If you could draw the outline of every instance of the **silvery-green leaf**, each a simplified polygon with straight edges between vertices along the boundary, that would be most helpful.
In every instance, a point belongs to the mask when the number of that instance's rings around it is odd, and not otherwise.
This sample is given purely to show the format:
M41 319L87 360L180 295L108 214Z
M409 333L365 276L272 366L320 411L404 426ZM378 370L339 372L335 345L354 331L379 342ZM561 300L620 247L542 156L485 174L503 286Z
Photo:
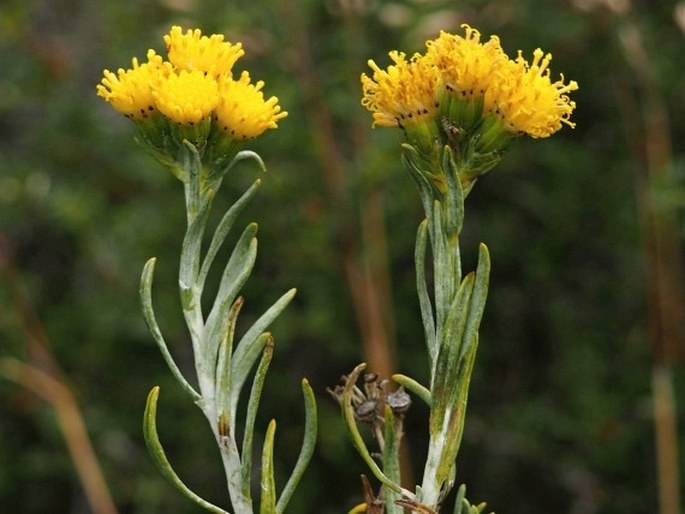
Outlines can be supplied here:
M261 180L257 179L252 185L226 212L217 226L206 254L203 261L197 280L198 288L202 291L209 270L217 253L224 242L235 220L249 202L255 195L261 184Z
M289 479L284 488L277 502L276 510L278 514L282 514L287 506L295 490L313 455L317 437L318 426L316 401L313 390L306 379L302 379L302 386L305 408L305 424L303 442L298 459Z
M250 484L252 464L253 438L254 427L262 391L270 363L273 356L274 341L270 334L266 333L263 336L266 340L261 359L254 378L248 402L246 416L241 458L242 462L242 478L245 489L244 494L250 497Z
M264 442L262 456L262 469L260 487L261 494L260 505L260 514L276 514L276 496L274 476L273 458L274 436L275 436L276 424L275 420L272 420L268 427Z
M141 278L140 289L140 295L144 319L164 359L173 375L186 392L192 397L195 403L200 403L202 399L200 394L191 386L182 374L179 369L170 353L163 336L157 324L152 304L151 291L156 258L152 258L147 261L144 267Z
M232 360L232 378L231 409L232 417L235 413L237 404L242 387L249 373L259 356L266 341L262 335L281 312L285 309L296 293L296 289L291 289L275 302L248 330L240 340L236 347Z
M146 404L144 415L143 429L145 442L148 450L158 470L185 496L204 509L215 514L228 514L225 510L205 500L192 491L182 482L169 463L159 439L156 426L156 418L157 404L160 388L157 386L150 391Z

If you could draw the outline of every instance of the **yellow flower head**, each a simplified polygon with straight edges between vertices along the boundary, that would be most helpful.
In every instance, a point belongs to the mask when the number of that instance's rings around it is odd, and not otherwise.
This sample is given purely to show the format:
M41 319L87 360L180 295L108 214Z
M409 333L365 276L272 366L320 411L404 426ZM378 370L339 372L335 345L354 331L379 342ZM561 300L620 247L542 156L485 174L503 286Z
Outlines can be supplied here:
M530 65L522 56L520 51L516 61L510 61L507 67L501 70L497 75L491 98L492 109L500 116L503 121L513 132L524 133L534 138L548 137L560 129L564 123L572 128L576 125L568 120L576 105L566 94L579 88L574 80L565 85L563 74L555 83L551 80L549 66L552 56L537 48L533 55L533 60Z
M178 73L172 73L161 79L154 85L152 93L159 111L175 123L193 125L198 123L208 116L216 107L219 101L218 83L215 79L199 70L188 71L183 69Z
M268 129L277 129L277 121L286 117L288 113L281 110L277 98L272 96L266 101L262 90L264 81L259 81L255 84L251 84L249 73L244 71L238 81L226 77L220 83L220 100L214 114L216 125L230 137L237 140L247 140L258 136Z
M401 127L434 117L439 106L436 99L436 86L437 70L424 58L417 54L408 61L404 53L393 51L388 54L395 64L390 66L385 70L380 69L373 60L369 60L368 64L373 71L373 79L362 73L361 79L363 90L363 96L361 104L373 113L373 126L394 127Z
M162 57L156 54L153 50L149 50L147 56L148 62L141 64L134 57L132 61L132 69L127 70L119 69L116 74L108 70L103 70L104 77L97 86L97 94L110 103L112 107L129 118L137 120L145 118L155 111L155 101L151 88L152 83L161 79L170 73L170 68L167 63L163 63Z
M462 99L467 100L483 97L490 85L493 75L497 69L507 58L502 49L498 37L493 36L485 43L480 42L481 33L464 23L465 37L452 34L442 31L437 39L426 42L427 48L426 57L427 61L438 68L442 85L453 94L457 94Z
M184 35L180 26L173 26L169 34L164 36L169 60L177 69L190 71L197 70L217 76L230 73L234 64L244 53L241 43L233 44L224 40L223 34L214 34L210 36L202 36L200 29L188 30Z

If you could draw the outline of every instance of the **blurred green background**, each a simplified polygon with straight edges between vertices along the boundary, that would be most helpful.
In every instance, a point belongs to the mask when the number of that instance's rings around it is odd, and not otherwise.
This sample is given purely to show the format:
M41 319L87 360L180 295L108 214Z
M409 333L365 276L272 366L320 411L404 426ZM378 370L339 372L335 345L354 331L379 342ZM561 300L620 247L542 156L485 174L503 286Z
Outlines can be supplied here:
M343 513L361 501L359 474L367 471L348 440L337 407L324 391L366 356L363 348L389 342L397 369L425 381L427 374L413 270L414 234L422 216L418 195L399 161L400 130L370 129L370 115L360 105L359 77L370 57L385 67L389 50L418 51L442 29L460 32L460 23L470 23L485 35L498 34L510 57L520 48L528 57L537 46L553 53L552 72L579 81L575 131L566 128L550 139L518 141L495 171L483 177L469 197L462 246L466 269L473 269L478 241L488 243L493 259L492 287L482 331L457 479L468 484L468 496L502 514L563 512L572 514L657 513L658 507L651 371L655 359L672 369L680 426L684 426L682 342L655 346L650 319L649 223L644 221L645 201L670 217L667 229L677 248L682 247L685 162L684 2L548 0L355 0L234 2L210 0L3 0L0 4L0 357L12 356L49 370L36 342L43 340L77 399L109 487L120 514L198 512L155 471L142 442L141 421L146 393L157 383L162 387L158 421L160 436L178 473L195 491L228 508L220 460L204 418L171 377L138 311L138 277L146 259L158 256L154 295L158 320L181 367L191 373L192 359L175 287L178 255L185 224L181 184L134 143L132 126L94 94L103 69L129 68L131 56L143 58L148 47L163 52L162 36L175 23L243 42L247 55L235 66L266 82L266 93L277 95L290 117L248 147L261 153L269 169L261 192L240 221L260 223L260 255L244 294L243 327L290 287L298 287L298 296L273 327L277 345L257 424L262 434L270 418L277 418L276 469L281 486L297 457L303 416L299 379L308 376L319 398L320 432L317 454L291 505L290 513ZM91 513L51 406L15 383L0 380L0 511L20 513ZM416 402L409 415L407 442L417 475L425 448L426 410ZM224 182L216 212L239 196L259 172L245 164ZM650 179L650 155L661 157L672 173ZM669 115L666 131L650 133L650 111Z

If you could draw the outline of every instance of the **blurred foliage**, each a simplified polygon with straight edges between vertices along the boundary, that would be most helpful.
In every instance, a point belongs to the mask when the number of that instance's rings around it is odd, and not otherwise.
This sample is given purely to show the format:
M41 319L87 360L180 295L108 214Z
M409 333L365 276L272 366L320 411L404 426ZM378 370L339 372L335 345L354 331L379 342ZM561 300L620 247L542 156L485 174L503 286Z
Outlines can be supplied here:
M657 511L650 382L652 355L647 330L645 280L635 182L643 166L627 141L638 91L616 38L625 16L638 26L653 64L658 88L671 116L676 182L658 185L663 198L682 207L685 152L685 89L683 33L674 19L674 2L635 1L623 18L605 5L624 6L628 2L508 0L353 0L233 2L210 0L3 0L0 7L0 354L30 360L26 333L12 288L22 287L49 338L52 351L77 396L114 497L122 514L196 511L157 474L144 449L140 426L145 398L152 385L162 385L159 416L160 435L174 466L188 485L213 502L226 505L221 463L202 415L175 384L142 321L137 300L139 274L147 257L159 256L154 295L159 322L182 367L192 370L191 355L174 286L184 220L180 183L133 143L131 125L94 95L103 68L129 67L131 55L143 56L149 47L162 52L161 36L174 24L225 34L230 41L243 41L247 54L236 66L265 81L267 94L275 94L290 115L278 128L253 143L269 168L263 188L242 220L260 223L260 256L245 292L244 316L258 315L289 287L298 287L298 297L274 326L276 350L257 425L263 431L272 416L280 421L276 442L277 474L293 466L301 434L300 376L308 376L320 399L320 433L317 455L293 501L291 512L340 513L361 501L359 474L365 469L348 440L336 406L323 392L362 359L359 330L340 258L341 247L365 225L363 204L372 194L380 203L388 236L392 300L385 307L392 324L400 371L426 377L419 312L414 290L413 241L421 213L418 196L398 160L399 132L370 129L370 117L359 104L358 77L371 57L384 66L390 49L420 50L425 39L467 21L486 35L497 33L511 56L520 47L528 56L537 45L553 53L552 71L578 81L576 130L565 130L548 140L519 141L495 171L483 178L469 197L463 242L465 269L474 268L478 240L489 243L493 263L492 290L485 316L457 479L467 483L471 500L485 499L496 512L644 513ZM0 381L0 511L38 513L89 511L50 407L13 384ZM408 421L408 442L416 463L422 458L426 414L416 401ZM258 171L245 165L226 183L218 202L236 199ZM676 370L676 390L682 407L685 378L681 364ZM337 158L345 173L337 182L325 172Z

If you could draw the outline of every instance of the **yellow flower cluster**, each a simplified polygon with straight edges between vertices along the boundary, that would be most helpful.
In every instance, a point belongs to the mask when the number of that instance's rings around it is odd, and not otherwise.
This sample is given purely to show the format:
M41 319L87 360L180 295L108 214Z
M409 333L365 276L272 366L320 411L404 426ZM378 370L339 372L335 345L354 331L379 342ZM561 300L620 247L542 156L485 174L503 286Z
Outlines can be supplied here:
M501 48L499 39L494 35L485 43L480 42L480 32L464 24L465 37L442 32L437 39L427 42L426 54L416 54L408 62L403 54L391 51L390 56L394 63L385 70L380 69L374 61L368 61L374 76L361 75L363 94L362 105L373 113L374 125L403 127L432 117L447 122L459 131L469 130L480 121L493 116L513 135L526 134L535 138L546 137L559 130L563 124L574 126L569 118L576 105L567 94L579 88L574 80L565 85L563 77L552 82L548 66L552 56L537 49L530 64L519 54L516 60L510 59Z
M252 85L248 73L244 71L238 80L233 80L232 67L244 53L241 43L233 44L225 40L223 35L203 36L199 29L184 31L175 25L164 38L169 61L165 61L151 49L148 53L148 61L141 65L134 57L132 68L127 70L120 69L115 73L105 69L103 79L97 87L97 93L112 105L115 109L134 121L141 121L160 114L172 122L184 126L195 126L209 118L229 137L236 140L244 140L254 138L268 129L275 129L279 120L287 116L287 112L281 110L276 97L264 98L262 80Z

